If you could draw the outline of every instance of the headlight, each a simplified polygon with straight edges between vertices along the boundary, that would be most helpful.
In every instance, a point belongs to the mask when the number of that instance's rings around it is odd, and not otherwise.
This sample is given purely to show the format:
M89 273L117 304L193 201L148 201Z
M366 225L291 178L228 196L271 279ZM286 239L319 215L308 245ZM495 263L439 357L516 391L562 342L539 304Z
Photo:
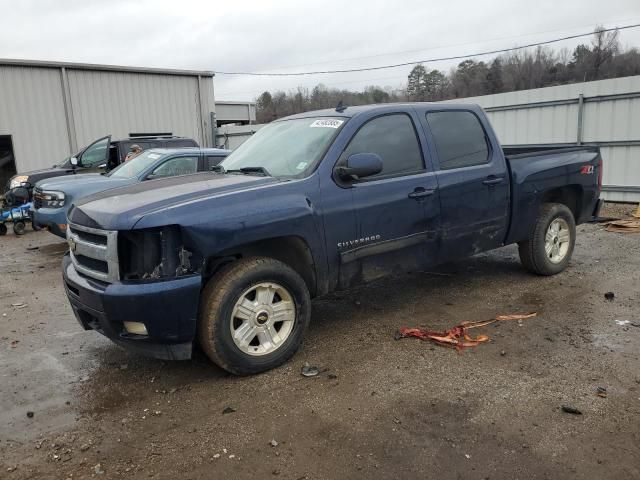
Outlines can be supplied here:
M65 194L60 191L47 191L45 190L37 194L41 203L42 207L47 208L58 208L64 206L65 200Z
M24 175L18 175L11 178L9 188L11 189L16 188L21 186L28 181L28 176Z

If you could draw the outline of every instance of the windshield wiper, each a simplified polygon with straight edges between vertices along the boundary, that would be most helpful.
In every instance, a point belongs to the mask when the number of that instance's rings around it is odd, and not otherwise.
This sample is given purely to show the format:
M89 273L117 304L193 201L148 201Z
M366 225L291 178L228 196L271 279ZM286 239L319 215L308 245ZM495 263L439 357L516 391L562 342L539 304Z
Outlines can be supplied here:
M265 176L273 176L263 167L243 167L239 169L223 170L224 173L241 173L247 175L253 175L257 174Z

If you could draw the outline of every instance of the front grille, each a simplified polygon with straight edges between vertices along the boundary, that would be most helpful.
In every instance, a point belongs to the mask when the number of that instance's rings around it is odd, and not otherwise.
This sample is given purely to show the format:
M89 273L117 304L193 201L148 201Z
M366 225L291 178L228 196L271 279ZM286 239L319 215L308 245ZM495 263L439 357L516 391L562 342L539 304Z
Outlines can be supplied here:
M33 203L34 209L38 209L42 208L42 191L41 189L36 187L34 190L33 197Z
M70 248L70 256L76 270L80 273L92 278L111 283L120 279L118 261L117 231L102 230L69 223L67 230L67 237Z

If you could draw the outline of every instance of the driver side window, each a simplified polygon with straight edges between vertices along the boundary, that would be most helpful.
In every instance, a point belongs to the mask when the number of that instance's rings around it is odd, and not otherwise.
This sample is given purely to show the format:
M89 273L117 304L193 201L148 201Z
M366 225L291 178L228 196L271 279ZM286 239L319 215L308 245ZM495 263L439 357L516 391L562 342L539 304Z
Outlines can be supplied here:
M168 160L152 171L151 175L153 178L162 177L166 177L182 175L192 174L197 172L198 158L197 156L186 156L184 157L175 157Z
M110 138L106 138L88 147L82 154L80 161L81 167L92 167L107 163L107 151L109 147Z
M364 124L353 137L341 157L340 163L345 162L350 155L358 153L374 153L380 156L383 162L383 170L378 174L367 177L365 181L373 180L382 177L406 175L424 171L425 167L421 149L412 120L407 114L398 113L376 117Z

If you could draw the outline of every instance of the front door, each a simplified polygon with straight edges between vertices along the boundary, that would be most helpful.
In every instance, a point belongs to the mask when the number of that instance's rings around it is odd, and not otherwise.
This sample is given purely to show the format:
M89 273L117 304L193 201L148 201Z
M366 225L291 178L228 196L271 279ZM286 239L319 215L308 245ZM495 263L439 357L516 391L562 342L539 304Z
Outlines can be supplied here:
M102 172L106 171L107 167L109 152L110 141L111 137L107 136L97 140L93 143L86 147L78 159L78 166L82 168L83 173L88 172Z
M342 270L349 278L348 283L367 281L389 274L421 269L426 265L433 262L437 254L437 237L439 217L439 207L436 175L426 168L420 141L414 124L413 111L383 115L370 119L359 128L340 157L338 165L344 164L349 156L358 153L375 153L383 159L383 170L378 174L351 183L352 199L357 225L357 238L341 239L339 246Z

